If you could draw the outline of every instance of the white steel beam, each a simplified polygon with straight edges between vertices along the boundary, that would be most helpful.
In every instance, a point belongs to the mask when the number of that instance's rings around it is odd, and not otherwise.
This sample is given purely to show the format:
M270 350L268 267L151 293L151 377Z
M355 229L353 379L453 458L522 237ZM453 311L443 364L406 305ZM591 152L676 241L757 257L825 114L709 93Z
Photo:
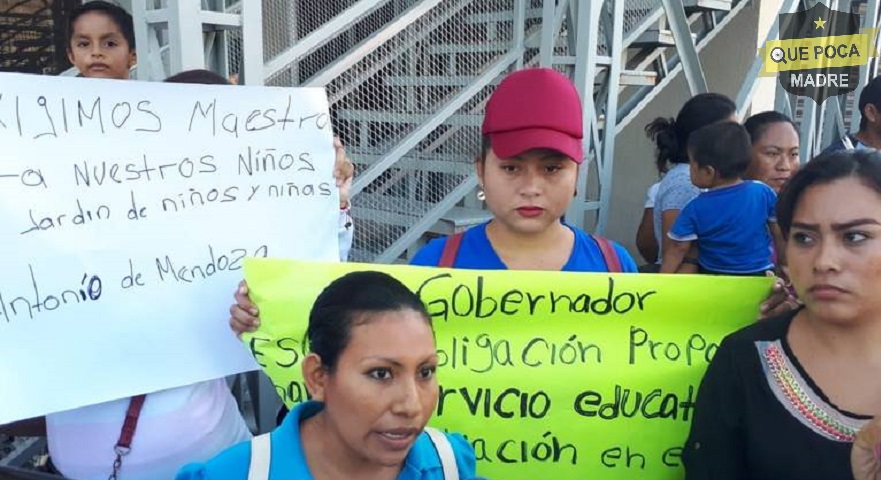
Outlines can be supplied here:
M203 44L202 26L200 22L201 14L201 2L197 0L180 0L169 2L169 8L165 9L168 15L167 19L169 26L169 42L171 46L170 69L172 75L186 70L205 68L205 62Z
M613 4L613 22L611 36L611 55L612 59L608 79L606 108L605 109L605 125L615 125L617 121L617 114L619 91L622 67L625 60L623 50L623 28L624 6L626 0L611 0ZM608 223L613 179L613 172L616 134L614 128L607 128L603 130L602 151L602 161L599 166L600 186L600 207L596 231L602 235Z
M681 64L683 68L691 95L708 92L707 82L702 69L696 46L692 37L682 0L661 0L669 22L669 27L672 32Z
M244 1L241 6L242 46L242 81L247 85L263 85L265 81L263 58L264 47L263 40L263 20L262 1L250 1L246 3Z
M570 2L570 15L575 14L570 25L575 25L575 31L569 31L569 36L574 36L576 60L574 81L582 100L582 108L584 123L583 127L585 162L579 167L576 196L570 204L566 217L568 221L579 227L583 227L584 222L589 162L592 156L591 151L599 147L598 131L596 127L597 118L593 95L596 70L597 44L600 14L603 2L589 1L587 2ZM598 154L592 157L597 158Z

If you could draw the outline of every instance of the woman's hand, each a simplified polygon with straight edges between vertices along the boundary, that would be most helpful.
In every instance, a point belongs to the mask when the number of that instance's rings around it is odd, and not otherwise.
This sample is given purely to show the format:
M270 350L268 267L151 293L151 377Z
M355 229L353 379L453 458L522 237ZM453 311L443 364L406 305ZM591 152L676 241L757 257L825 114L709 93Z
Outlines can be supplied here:
M799 308L800 304L798 300L790 290L783 279L775 276L773 272L769 271L765 275L775 277L775 282L769 295L761 305L760 318L763 319L774 317Z
M339 138L334 138L335 160L333 175L336 181L336 184L340 192L340 209L348 208L349 204L349 193L352 183L354 171L354 164L347 158L345 150Z
M851 455L851 464L854 477L855 480L881 480L881 417L877 417L860 430L853 445Z
M252 332L256 331L260 323L258 316L259 313L257 308L251 301L248 294L248 287L246 281L242 280L234 294L235 302L230 308L230 312L229 327L239 336L245 332Z

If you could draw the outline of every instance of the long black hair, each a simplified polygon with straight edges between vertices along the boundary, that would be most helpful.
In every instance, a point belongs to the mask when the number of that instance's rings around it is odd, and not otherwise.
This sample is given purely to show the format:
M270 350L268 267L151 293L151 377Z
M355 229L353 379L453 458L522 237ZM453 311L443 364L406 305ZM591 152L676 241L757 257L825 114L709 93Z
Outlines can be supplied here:
M736 112L736 105L732 100L722 94L714 93L703 93L695 96L688 100L682 107L675 118L659 117L654 120L645 127L646 135L656 144L656 165L660 173L668 170L671 164L688 163L686 147L691 133L701 127L719 121L727 119Z

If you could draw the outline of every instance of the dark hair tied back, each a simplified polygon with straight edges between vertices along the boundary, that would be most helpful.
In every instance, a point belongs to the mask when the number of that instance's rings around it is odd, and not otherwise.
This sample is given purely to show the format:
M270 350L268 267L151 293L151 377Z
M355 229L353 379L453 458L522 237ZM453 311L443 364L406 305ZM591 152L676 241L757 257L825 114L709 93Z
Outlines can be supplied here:
M656 164L660 172L666 171L671 164L688 163L686 148L690 134L699 128L719 121L728 119L736 113L736 104L726 96L716 93L704 93L696 95L690 99L682 106L675 119L659 117L650 123L646 128L646 132L656 145Z
M645 129L646 134L656 146L656 165L659 172L666 172L670 163L683 163L676 160L680 154L680 149L676 137L674 125L675 120L671 118L658 117L647 125Z

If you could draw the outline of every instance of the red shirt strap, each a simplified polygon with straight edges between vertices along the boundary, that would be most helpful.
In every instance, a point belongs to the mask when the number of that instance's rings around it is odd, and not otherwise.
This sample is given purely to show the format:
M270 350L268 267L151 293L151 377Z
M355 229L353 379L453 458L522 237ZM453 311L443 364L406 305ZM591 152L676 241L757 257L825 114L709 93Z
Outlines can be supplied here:
M591 236L597 244L601 252L607 267L607 270L611 273L619 273L623 272L622 266L618 255L612 243L605 238L594 235Z
M139 416L142 410L146 395L138 395L131 397L124 422L120 434L118 441L114 449L116 454L112 472L108 480L117 480L122 462L122 457L129 453L138 422Z
M448 237L447 237L438 266L444 268L453 268L464 234L461 232Z

